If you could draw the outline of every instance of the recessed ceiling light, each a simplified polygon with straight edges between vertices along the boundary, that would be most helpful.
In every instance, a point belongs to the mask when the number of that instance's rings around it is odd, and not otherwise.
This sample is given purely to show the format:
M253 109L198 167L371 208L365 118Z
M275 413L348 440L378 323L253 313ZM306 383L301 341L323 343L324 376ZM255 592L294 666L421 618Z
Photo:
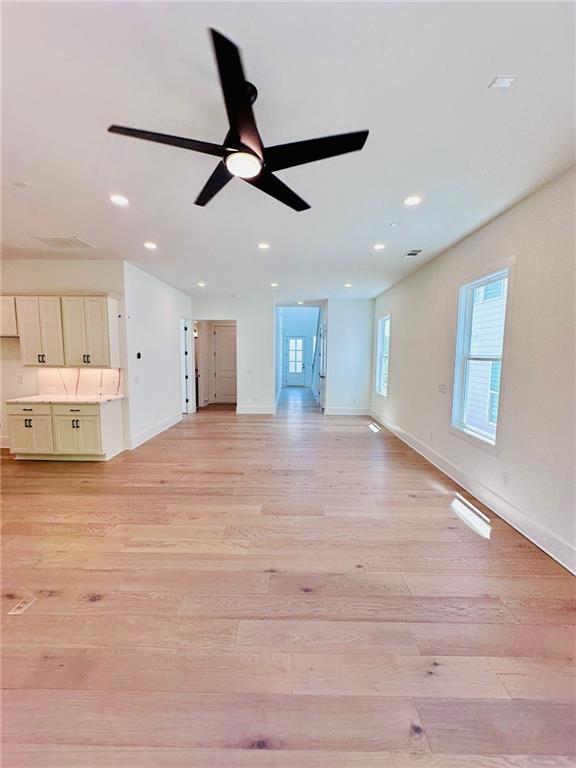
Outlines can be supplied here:
M496 76L489 85L489 88L506 89L510 88L514 82L517 76Z
M110 201L114 204L121 207L125 207L129 205L129 200L125 196L118 194L111 194L109 197Z
M146 241L145 243L144 241L144 246L147 250L154 251L157 249L157 244L151 241Z
M413 195L408 197L404 199L404 205L409 206L415 206L421 203L422 199L421 197L417 195Z
M382 250L386 247L385 244L381 243L375 243L373 247L374 250Z
M299 305L303 305L305 303L302 301L297 301L296 303Z
M270 284L270 287L274 288L278 287L278 283L274 283L274 282Z
M198 282L197 285L199 287L203 287L201 288L205 287L205 283L203 282Z
M256 155L248 152L237 151L232 153L226 158L225 162L227 170L233 175L242 178L252 178L258 175L262 168L262 162Z
M348 283L346 283L344 287L347 288L351 288L352 286L352 284Z
M390 221L389 224L390 227L393 228L397 227L400 223L401 222L395 221Z
M262 242L258 244L258 248L261 250L267 250L270 248L270 244L266 242Z

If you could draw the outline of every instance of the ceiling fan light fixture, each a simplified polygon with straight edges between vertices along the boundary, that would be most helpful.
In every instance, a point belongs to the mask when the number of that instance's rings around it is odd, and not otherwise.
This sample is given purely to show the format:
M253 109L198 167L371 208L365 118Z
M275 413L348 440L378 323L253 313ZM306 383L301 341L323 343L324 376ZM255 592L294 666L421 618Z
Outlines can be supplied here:
M225 163L228 171L235 176L246 179L253 178L259 174L262 168L262 162L256 155L246 152L239 151L231 153L226 159Z

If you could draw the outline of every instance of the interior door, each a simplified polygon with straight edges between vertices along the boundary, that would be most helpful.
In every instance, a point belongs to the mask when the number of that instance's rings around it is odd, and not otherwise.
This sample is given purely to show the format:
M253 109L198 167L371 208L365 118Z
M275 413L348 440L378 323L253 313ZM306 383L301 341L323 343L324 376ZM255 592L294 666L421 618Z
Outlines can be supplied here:
M40 322L37 297L17 297L16 301L18 328L20 340L21 359L24 365L37 365L41 364L42 343L40 329Z
M56 297L39 297L38 302L43 358L43 362L48 365L57 366L64 366L64 361L63 331L62 326L61 305L60 298Z
M287 337L286 341L285 370L285 381L287 386L305 386L305 337Z
M232 326L214 326L214 402L222 402L235 403L237 395L236 384L236 328Z
M327 366L327 325L325 321L321 327L319 343L320 344L319 355L319 375L320 383L319 387L320 403L323 410L325 407L326 384Z

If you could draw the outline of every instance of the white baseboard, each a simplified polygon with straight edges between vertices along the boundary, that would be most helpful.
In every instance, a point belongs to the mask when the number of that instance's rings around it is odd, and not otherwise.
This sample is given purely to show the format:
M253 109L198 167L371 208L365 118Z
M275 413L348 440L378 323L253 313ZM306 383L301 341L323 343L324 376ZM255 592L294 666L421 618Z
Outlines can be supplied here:
M377 421L445 474L464 488L547 554L572 573L576 574L576 548L539 523L535 522L520 510L480 481L464 473L449 461L412 435L386 419L376 411L371 410L370 415Z
M276 405L266 406L244 406L238 405L236 409L236 413L240 415L255 415L259 414L266 415L273 415L276 410Z
M370 415L370 410L368 406L360 406L358 407L325 407L324 412L325 416L335 416L339 415L344 416L365 416Z
M125 440L125 448L128 450L133 450L145 442L178 423L183 419L182 414L178 413L147 429L140 432Z

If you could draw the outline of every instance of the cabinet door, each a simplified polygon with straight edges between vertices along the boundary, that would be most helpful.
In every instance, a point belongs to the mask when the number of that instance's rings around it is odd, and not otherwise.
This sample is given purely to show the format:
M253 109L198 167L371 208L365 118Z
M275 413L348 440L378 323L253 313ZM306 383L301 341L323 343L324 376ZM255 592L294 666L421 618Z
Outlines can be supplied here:
M37 415L31 417L32 429L27 430L33 433L33 449L34 453L54 453L52 422L51 416L47 415Z
M41 364L42 345L41 339L39 309L37 297L16 297L16 304L17 318L20 340L21 357L23 365L37 365Z
M76 430L78 442L78 453L83 454L94 454L98 455L102 453L100 433L100 420L98 416L82 416L77 419L78 427Z
M64 346L65 360L66 365L75 366L81 366L85 364L87 351L86 338L86 324L83 297L61 297Z
M28 427L30 417L17 415L12 415L8 417L8 422L10 445L11 452L16 453L30 453L34 452L34 443L33 428Z
M64 365L64 353L61 308L60 298L56 297L39 297L38 302L42 348L42 360L43 364L55 366L60 366Z
M87 352L89 356L89 363L94 366L103 367L110 365L107 302L107 297L84 297L85 308Z
M4 337L13 337L18 336L15 305L15 298L12 296L1 296L1 303L0 335Z
M74 454L78 453L78 434L79 430L75 427L76 419L66 415L67 416L53 416L53 426L55 449L55 453L62 454Z

